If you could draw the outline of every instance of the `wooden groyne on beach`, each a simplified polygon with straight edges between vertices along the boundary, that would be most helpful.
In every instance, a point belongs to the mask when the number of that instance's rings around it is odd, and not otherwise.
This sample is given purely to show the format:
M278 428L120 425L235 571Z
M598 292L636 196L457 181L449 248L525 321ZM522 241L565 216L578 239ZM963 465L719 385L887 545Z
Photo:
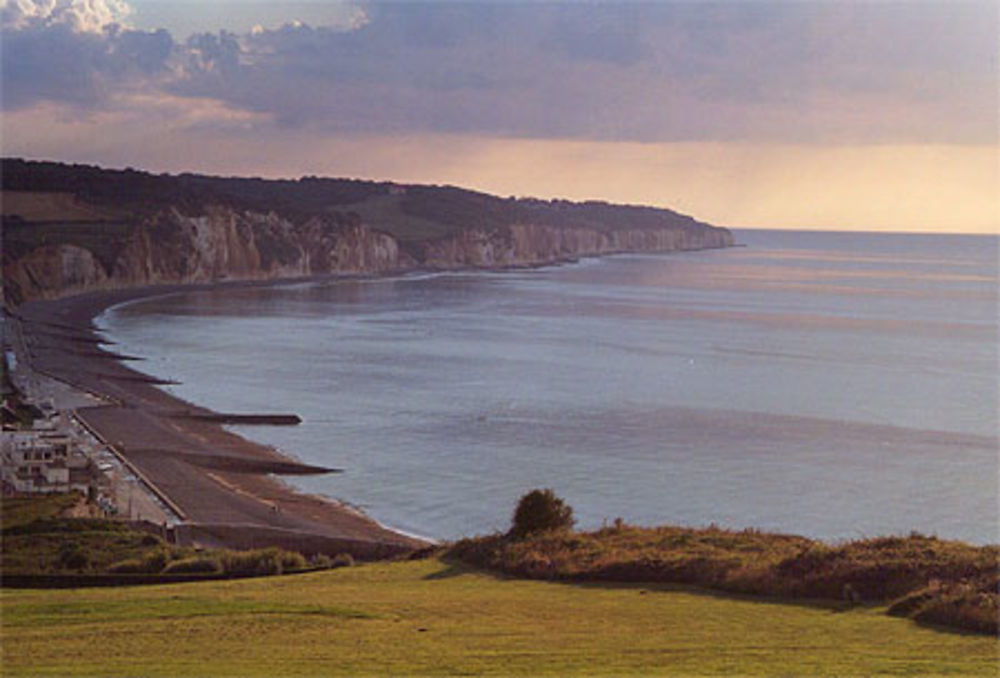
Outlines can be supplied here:
M245 414L223 413L182 413L173 416L177 418L184 418L221 424L244 425L260 425L291 426L300 424L302 420L297 414Z
M297 414L257 412L249 413L215 412L185 401L158 387L172 383L129 368L113 351L92 348L99 339L92 319L109 306L166 290L124 290L27 303L18 308L15 323L24 343L18 346L18 358L37 373L99 397L103 404L75 409L74 416L127 465L147 490L174 514L180 529L195 543L237 548L256 548L270 545L332 555L346 550L356 557L374 558L403 553L425 547L428 542L389 530L369 517L341 503L295 490L278 477L338 473L341 469L306 463L226 430L227 425L293 426L303 421Z

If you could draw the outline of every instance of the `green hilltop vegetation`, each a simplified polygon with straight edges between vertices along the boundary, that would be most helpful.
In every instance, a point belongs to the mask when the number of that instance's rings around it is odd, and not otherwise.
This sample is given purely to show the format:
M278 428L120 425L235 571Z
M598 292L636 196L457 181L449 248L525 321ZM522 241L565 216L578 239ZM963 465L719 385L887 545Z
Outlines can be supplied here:
M660 583L693 585L712 590L785 599L888 605L888 613L925 623L996 635L998 614L998 547L978 547L916 534L855 541L835 546L797 536L763 533L754 530L732 531L719 528L637 527L620 523L588 534L565 529L501 534L462 540L437 551L437 555L484 570L521 578L576 582ZM198 550L167 545L158 535L131 528L122 521L94 518L69 518L62 515L80 504L76 495L54 495L46 498L4 498L0 569L5 575L104 576L133 583L151 575L162 581L172 575L203 575L209 577L274 575L353 564L353 557L316 555L309 559L298 553L272 548L252 551Z
M302 575L136 587L0 591L4 676L186 676L531 675L796 675L927 675L996 676L997 646L994 637L935 630L884 614L883 608L852 607L813 601L792 604L764 598L714 593L680 585L541 581L506 578L436 558L368 564Z
M734 531L713 527L697 529L674 527L643 528L620 524L593 532L551 531L515 538L506 534L462 540L448 548L448 556L473 566L518 577L574 582L668 583L693 585L712 590L790 600L824 600L846 604L888 605L888 614L912 618L919 622L996 635L998 612L998 547L981 547L914 534L907 537L885 537L831 545L797 536L764 533L754 530Z
M929 675L995 675L998 657L995 633L997 550L919 536L884 538L831 546L800 537L718 529L640 528L621 523L590 533L573 532L571 508L539 502L527 513L522 500L510 533L465 540L395 562L356 564L349 558L309 563L300 555L271 549L244 553L177 549L120 522L64 516L78 503L76 497L6 498L3 504L3 573L48 573L60 587L105 576L145 585L89 588L0 589L3 676L38 676L579 675ZM170 572L204 577L195 582L163 584ZM209 571L182 565L194 561L217 563ZM234 579L221 577L283 573L287 575Z
M617 205L597 201L579 202L496 196L449 186L417 185L309 176L294 180L158 174L132 170L109 170L91 166L6 158L2 160L2 188L5 193L4 222L5 240L14 258L41 242L66 242L92 250L105 262L115 260L114 242L120 242L135 223L169 207L195 216L210 204L265 213L273 212L300 224L317 217L342 226L362 221L406 244L451 236L464 229L492 230L518 223L602 230L629 229L699 229L707 225L668 209L639 206ZM39 195L34 199L24 197L32 192Z
M345 555L338 560L320 554L308 560L300 554L276 548L268 548L249 551L205 550L168 545L159 535L130 526L125 521L95 517L67 517L72 513L88 508L81 495L75 494L53 494L27 497L4 497L0 502L2 518L2 541L0 545L0 571L5 576L37 577L41 586L46 577L53 579L92 577L91 583L106 577L110 583L141 581L152 576L167 580L172 576L198 575L207 577L258 576L319 569L353 563L353 559Z
M568 581L651 582L695 585L714 590L798 600L842 600L845 604L890 603L889 614L992 635L998 634L998 589L1000 582L1000 546L977 547L913 533L907 537L887 537L849 542L835 546L798 536L767 533L752 529L735 531L712 527L696 529L667 526L652 528L631 527L618 518L613 525L591 533L573 532L573 510L550 489L536 489L522 496L515 510L508 533L460 540L446 549L449 556L475 566L520 577Z

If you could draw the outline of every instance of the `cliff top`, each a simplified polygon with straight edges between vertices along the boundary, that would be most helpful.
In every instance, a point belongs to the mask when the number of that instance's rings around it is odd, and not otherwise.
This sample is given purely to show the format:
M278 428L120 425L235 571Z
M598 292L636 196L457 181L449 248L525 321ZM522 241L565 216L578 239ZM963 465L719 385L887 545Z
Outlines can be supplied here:
M390 234L403 243L448 237L464 229L494 230L519 222L567 228L589 228L602 231L669 228L688 229L708 226L671 210L633 205L616 205L598 201L577 202L514 197L504 198L451 186L407 185L362 180L308 176L295 180L205 176L197 174L154 174L133 169L110 170L92 166L7 158L1 159L4 223L117 223L133 221L170 207L191 215L203 212L207 206L216 205L258 212L274 212L298 224L318 216L338 221L354 215L376 229Z

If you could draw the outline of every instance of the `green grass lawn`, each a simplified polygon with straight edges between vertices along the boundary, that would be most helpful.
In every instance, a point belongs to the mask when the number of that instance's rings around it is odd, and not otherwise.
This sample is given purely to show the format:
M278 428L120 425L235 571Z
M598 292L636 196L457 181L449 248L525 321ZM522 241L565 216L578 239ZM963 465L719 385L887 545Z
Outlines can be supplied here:
M336 206L338 210L357 212L364 221L376 229L388 233L402 243L422 241L445 237L454 233L456 229L446 224L407 214L400 206L401 196L390 195L369 198L363 202L348 205Z
M81 495L73 493L69 494L54 493L46 495L35 495L27 497L0 497L0 511L2 511L2 526L4 530L25 526L35 521L55 518L63 514L81 501Z
M500 578L433 559L403 563L373 564L296 576L146 587L41 591L1 591L3 676L307 676L316 675L623 675L875 675L997 675L997 639L929 629L869 607L840 612L829 606L777 603L698 592L670 585L565 584Z

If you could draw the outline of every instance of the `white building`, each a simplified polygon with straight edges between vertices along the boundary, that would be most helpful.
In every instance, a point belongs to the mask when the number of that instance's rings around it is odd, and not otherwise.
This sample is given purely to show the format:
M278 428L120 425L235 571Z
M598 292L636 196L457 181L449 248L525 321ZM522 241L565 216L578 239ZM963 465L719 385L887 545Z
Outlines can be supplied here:
M3 432L0 447L0 474L5 486L17 492L32 493L44 493L78 491L87 494L93 476L89 459L74 449L73 441L67 436L56 431L55 427L44 424L31 430Z

